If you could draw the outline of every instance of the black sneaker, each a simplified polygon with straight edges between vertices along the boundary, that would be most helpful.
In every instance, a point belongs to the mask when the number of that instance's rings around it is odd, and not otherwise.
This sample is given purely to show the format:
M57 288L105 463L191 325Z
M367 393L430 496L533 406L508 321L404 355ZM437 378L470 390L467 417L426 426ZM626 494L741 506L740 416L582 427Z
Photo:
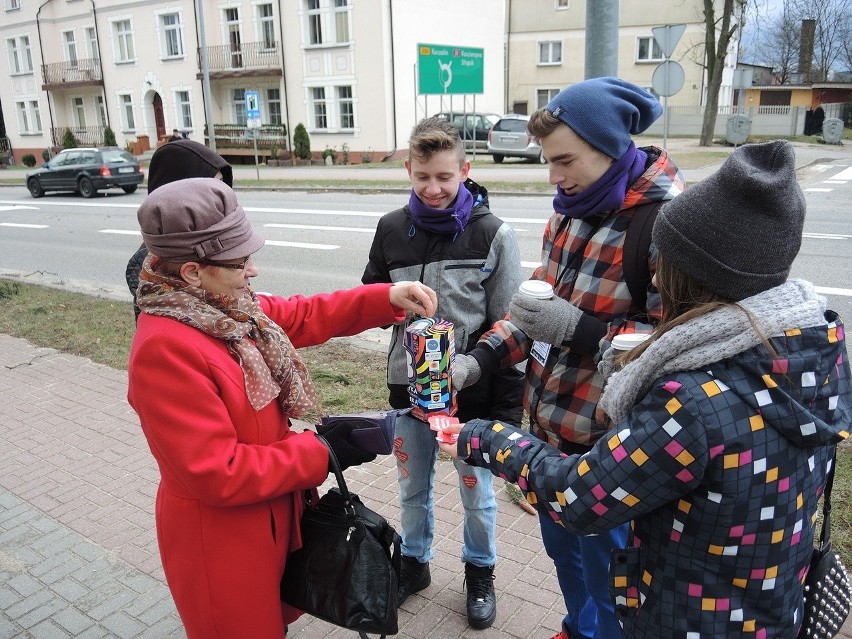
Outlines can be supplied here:
M490 627L496 619L496 597L493 585L494 576L493 571L494 567L478 567L470 563L465 563L465 579L467 590L467 616L470 627L477 629L484 629Z
M431 581L431 577L429 567L429 562L421 563L413 558L406 556L402 556L401 561L401 566L398 590L398 599L397 603L400 607L411 594L421 591L430 585Z

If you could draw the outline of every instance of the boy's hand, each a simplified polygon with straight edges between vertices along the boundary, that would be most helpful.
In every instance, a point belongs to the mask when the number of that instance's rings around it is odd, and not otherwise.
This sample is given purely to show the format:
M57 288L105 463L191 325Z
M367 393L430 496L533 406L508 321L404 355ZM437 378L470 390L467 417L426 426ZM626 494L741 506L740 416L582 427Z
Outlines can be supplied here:
M452 368L452 385L454 389L461 390L476 383L480 379L482 372L480 365L473 356L457 353L453 361Z
M578 323L583 314L580 309L561 298L555 296L549 299L538 299L522 294L516 293L510 303L509 308L509 320L530 338L534 340L558 346L571 339Z
M389 294L390 303L394 306L423 317L433 317L437 309L437 297L434 291L420 282L402 281L392 285Z

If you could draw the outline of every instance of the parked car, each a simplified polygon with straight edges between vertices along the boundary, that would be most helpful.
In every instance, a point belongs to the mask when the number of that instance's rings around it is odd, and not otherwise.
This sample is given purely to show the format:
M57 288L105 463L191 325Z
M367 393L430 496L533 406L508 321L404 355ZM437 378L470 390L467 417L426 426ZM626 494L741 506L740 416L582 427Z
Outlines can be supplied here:
M527 133L527 124L530 116L518 114L506 114L493 126L488 135L487 148L495 163L501 163L505 157L521 157L537 163L545 163L540 145Z
M145 177L143 170L133 155L123 149L115 147L64 149L38 169L27 173L27 187L32 197L38 198L48 191L70 191L79 192L83 197L90 198L95 196L99 190L111 188L121 188L126 193L134 193Z
M461 136L466 143L466 147L472 148L471 140L475 140L476 148L486 149L488 134L491 129L500 118L497 114L489 113L459 112L439 112L435 116L448 121L458 129Z

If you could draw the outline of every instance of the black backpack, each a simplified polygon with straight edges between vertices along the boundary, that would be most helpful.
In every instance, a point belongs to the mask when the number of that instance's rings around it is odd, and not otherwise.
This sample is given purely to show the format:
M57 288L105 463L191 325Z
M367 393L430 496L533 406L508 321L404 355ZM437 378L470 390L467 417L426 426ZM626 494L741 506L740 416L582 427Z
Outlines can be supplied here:
M635 306L644 312L647 301L647 289L650 284L652 276L648 267L648 257L650 252L651 234L656 217L664 201L652 204L640 206L636 208L627 228L623 251L623 268L624 278L632 297Z

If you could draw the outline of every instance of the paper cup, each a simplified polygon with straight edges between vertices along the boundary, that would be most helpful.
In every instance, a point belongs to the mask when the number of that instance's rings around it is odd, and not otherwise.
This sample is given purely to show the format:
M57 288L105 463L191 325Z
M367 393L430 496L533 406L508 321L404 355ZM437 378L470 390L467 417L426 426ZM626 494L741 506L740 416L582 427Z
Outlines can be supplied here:
M537 299L548 299L552 298L554 293L552 284L539 280L528 280L523 282L522 282L519 288L519 292L527 296Z
M623 333L615 335L611 343L612 348L622 351L628 351L641 344L651 336L649 334L639 333Z

